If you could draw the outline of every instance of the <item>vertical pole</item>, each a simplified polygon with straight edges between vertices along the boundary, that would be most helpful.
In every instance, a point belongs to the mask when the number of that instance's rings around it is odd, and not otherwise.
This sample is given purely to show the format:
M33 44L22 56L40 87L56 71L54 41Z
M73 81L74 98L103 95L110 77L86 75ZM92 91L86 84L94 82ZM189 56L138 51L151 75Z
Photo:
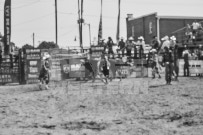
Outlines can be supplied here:
M81 0L81 19L80 24L81 22L80 26L81 24L81 44L82 54L83 52L83 33L82 35L83 31L82 33L83 29L82 31L83 18L83 0Z
M81 29L80 20L81 22L80 13L80 0L78 0L78 18L79 32L79 44L81 48Z
M58 34L57 21L57 0L55 0L55 23L56 27L55 25L56 29L56 45L58 45Z
M91 46L91 32L90 23L89 26L89 34L90 44L90 48Z
M35 41L34 43L35 38L35 34L33 32L33 49L35 46Z
M160 39L160 18L158 16L157 21L157 37L159 41Z

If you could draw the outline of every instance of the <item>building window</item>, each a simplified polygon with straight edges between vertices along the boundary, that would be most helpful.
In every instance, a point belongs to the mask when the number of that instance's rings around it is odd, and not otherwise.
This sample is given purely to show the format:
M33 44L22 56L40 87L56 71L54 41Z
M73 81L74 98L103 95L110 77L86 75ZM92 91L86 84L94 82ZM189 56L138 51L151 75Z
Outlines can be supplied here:
M134 26L132 26L132 37L134 37Z

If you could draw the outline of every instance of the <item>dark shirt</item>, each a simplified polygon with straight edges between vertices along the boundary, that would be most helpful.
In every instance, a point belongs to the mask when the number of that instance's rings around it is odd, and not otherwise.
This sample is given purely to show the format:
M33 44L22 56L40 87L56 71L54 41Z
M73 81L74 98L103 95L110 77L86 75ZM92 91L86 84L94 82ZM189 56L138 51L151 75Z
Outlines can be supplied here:
M185 53L183 57L184 58L184 62L187 63L188 63L189 59L189 57L188 53Z
M120 49L124 48L125 46L125 42L121 41L119 41L118 47L120 47Z
M153 48L157 49L159 46L159 42L157 40L153 40L152 43Z
M113 41L111 40L110 39L107 43L108 48L111 49L113 48Z
M163 56L163 60L164 64L166 62L173 62L173 57L171 52L165 52Z

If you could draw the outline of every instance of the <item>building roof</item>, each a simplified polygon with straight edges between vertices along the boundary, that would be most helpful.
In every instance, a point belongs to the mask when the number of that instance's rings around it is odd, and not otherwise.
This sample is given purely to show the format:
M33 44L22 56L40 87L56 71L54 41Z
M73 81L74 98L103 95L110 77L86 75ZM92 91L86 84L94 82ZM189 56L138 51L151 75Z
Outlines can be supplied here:
M157 12L153 12L155 13L152 13L141 16L134 18L135 17L129 18L128 19L129 21L142 18L145 17L155 14L156 16L156 18L161 19L203 19L203 17L195 16L171 16L157 15Z
M145 17L155 14L157 17L157 12L153 12L155 13L152 13L144 15L134 18L135 17L131 18L128 18L128 20L133 20Z
M203 17L195 16L157 16L157 18L162 19L203 19Z

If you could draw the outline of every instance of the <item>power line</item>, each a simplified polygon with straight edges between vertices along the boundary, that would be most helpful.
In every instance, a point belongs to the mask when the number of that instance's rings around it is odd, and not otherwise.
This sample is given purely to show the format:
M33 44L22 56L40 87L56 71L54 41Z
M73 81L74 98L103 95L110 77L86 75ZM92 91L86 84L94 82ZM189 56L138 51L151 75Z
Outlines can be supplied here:
M35 18L22 22L15 25L13 26L17 26L20 25L31 22L38 20L42 18L44 19L44 18L49 16L53 14L55 12L53 12L48 14Z
M71 13L64 12L60 12L60 11L57 13L62 14L74 15L78 15L75 13L73 13L69 12ZM112 16L101 16L104 18L108 18L113 19L118 17L114 16L116 17ZM94 17L98 17L98 15L89 15L91 14L87 15L89 14L84 14L84 16ZM121 18L126 19L125 17L121 17Z
M76 27L72 29L71 30L60 35L60 37L62 37L66 35L68 35L73 32L73 31L77 29Z

